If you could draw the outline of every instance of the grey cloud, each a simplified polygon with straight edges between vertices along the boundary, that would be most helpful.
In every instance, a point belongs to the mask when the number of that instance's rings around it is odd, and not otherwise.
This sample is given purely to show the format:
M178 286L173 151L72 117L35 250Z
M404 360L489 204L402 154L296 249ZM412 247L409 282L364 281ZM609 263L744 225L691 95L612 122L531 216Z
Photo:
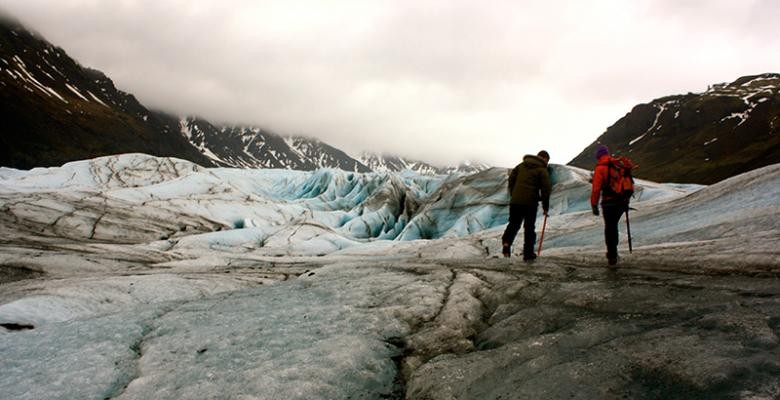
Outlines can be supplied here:
M352 152L363 150L389 151L440 162L476 157L499 165L513 165L522 153L548 149L556 162L566 162L637 103L668 94L703 90L707 84L735 79L740 75L765 72L778 66L776 27L778 2L761 0L747 2L674 0L635 2L604 0L588 2L563 1L410 1L193 1L0 0L2 6L86 65L103 70L123 89L134 93L148 106L183 114L197 114L215 121L256 124L278 131L313 136Z

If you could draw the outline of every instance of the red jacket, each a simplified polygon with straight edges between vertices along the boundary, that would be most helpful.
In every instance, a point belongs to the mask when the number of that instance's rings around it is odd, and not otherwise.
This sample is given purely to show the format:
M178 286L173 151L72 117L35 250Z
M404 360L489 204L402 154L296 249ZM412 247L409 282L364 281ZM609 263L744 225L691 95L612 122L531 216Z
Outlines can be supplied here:
M608 155L603 155L598 159L596 167L595 167L592 181L591 206L595 206L598 204L600 195L602 204L617 199L614 194L609 193L609 191L605 191L602 196L602 190L608 179L609 169L609 164L612 158Z

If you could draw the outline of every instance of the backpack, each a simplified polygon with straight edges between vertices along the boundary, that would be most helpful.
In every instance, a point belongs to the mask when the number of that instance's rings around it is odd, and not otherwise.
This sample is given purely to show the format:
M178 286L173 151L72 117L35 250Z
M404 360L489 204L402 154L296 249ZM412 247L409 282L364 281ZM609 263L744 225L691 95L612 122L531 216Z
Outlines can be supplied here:
M603 189L614 195L623 199L627 202L629 201L634 192L634 181L631 170L637 167L628 157L612 157L608 165L608 172L606 181Z

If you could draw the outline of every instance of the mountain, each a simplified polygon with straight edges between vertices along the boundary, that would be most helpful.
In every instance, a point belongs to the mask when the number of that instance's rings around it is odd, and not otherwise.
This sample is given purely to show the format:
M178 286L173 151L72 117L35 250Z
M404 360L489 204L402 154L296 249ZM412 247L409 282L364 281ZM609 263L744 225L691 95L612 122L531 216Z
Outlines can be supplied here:
M412 161L385 155L382 161L369 158L365 161L353 158L343 151L316 139L300 136L284 136L258 127L213 124L203 118L174 116L158 111L148 110L132 95L117 89L108 77L99 71L83 67L66 53L11 19L0 17L0 128L0 166L28 169L34 167L57 166L71 161L124 153L141 153L185 159L204 166L314 170L320 168L336 168L354 172L368 172L374 168L365 163L370 162L379 170L397 171L408 169L428 174L471 173L487 169L486 165L474 163L448 168L436 167L422 161Z
M301 136L281 135L263 128L248 126L217 126L202 118L194 117L181 117L179 123L182 133L190 143L217 165L228 167L251 168L269 168L303 170L308 171L320 168L336 168L353 172L397 172L408 170L428 175L463 173L476 173L490 168L487 164L476 162L465 162L455 166L437 166L423 161L415 160L394 155L363 152L357 157L351 157L346 153L317 139Z
M420 173L429 175L440 174L440 169L430 164L417 160L413 160L389 154L383 154L368 152L362 152L358 158L362 163L366 165L374 171L391 172L397 172L405 170L411 170Z
M0 166L23 168L60 165L66 162L111 154L140 152L160 156L173 156L189 160L202 165L211 166L211 162L190 145L181 135L177 120L149 111L131 95L117 89L111 80L101 72L81 66L61 49L52 45L36 34L27 30L18 23L7 18L0 17L0 123Z
M218 127L203 119L194 117L182 117L179 123L182 133L186 139L217 165L230 167L253 168L272 168L302 170L313 170L319 168L336 168L356 172L369 172L369 168L340 150L318 140L299 136L284 136L256 127L226 126Z
M385 153L381 154L369 152L362 152L358 158L362 163L366 165L374 171L397 172L408 170L427 175L456 174L454 173L471 174L483 171L492 168L488 165L480 162L467 161L455 166L437 166L423 161L415 160Z
M440 170L442 174L451 174L455 173L466 174L472 174L484 171L493 167L482 162L470 160L459 163L457 166L442 167Z
M769 73L742 77L733 82L712 85L706 92L664 97L635 107L568 164L589 169L593 167L595 147L600 143L606 144L613 153L629 156L639 167L635 175L654 181L711 184L753 169L780 162L780 74Z

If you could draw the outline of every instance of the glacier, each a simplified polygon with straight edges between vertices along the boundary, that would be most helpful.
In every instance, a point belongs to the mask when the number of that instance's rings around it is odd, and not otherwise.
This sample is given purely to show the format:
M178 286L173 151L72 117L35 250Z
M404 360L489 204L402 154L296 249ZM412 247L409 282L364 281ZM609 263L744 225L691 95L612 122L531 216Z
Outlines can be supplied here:
M508 216L507 171L496 167L475 174L423 175L409 171L360 173L331 169L310 171L205 168L180 159L125 154L24 171L0 167L0 393L9 398L117 399L180 398L292 399L403 398L447 399L530 398L775 398L780 395L780 247L780 165L768 166L710 186L638 182L630 216L634 252L627 253L624 224L621 228L621 262L617 271L603 268L603 221L590 214L588 170L552 164L553 195L541 258L531 265L500 257L500 238Z

